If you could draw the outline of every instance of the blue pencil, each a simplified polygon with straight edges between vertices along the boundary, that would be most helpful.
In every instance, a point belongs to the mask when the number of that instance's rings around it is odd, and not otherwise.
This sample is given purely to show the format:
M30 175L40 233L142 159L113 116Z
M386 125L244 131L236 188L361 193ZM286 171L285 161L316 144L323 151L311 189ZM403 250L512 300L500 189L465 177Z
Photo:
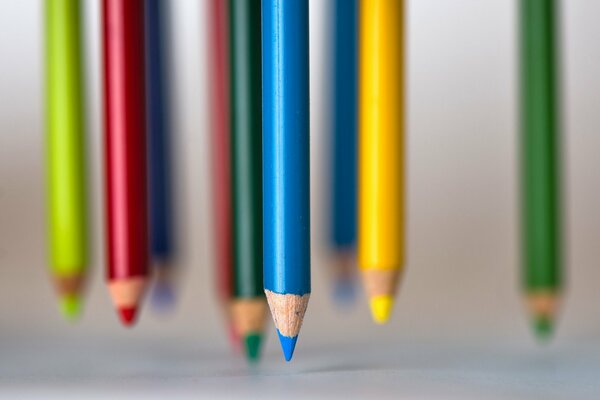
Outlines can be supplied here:
M309 61L308 0L262 0L263 114L263 158L264 280L265 291L278 333L286 361L291 360L310 295L310 224L309 141Z
M332 152L331 243L337 254L337 279L334 294L340 302L345 303L354 298L355 290L353 271L354 267L357 224L357 103L358 56L357 51L358 29L358 7L357 0L335 0L334 5L336 12L332 13L334 30L333 91L333 136L331 146Z
M173 250L171 203L170 149L168 111L168 98L166 60L164 4L164 0L146 0L146 79L148 146L148 151L150 230L151 259L156 268L157 278L152 295L152 302L157 310L162 310L172 305L174 297L170 284Z

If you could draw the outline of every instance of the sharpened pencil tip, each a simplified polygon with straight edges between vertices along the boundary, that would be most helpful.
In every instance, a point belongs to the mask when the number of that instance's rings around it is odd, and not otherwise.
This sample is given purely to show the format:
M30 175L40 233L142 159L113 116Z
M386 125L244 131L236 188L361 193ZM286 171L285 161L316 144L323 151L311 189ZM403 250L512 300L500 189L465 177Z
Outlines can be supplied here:
M370 305L372 317L374 321L378 324L383 324L387 323L390 317L393 306L394 300L392 296L386 295L379 296L375 296L370 299Z
M237 354L241 353L241 341L240 336L237 332L233 324L229 324L227 328L228 330L229 341L234 352Z
M65 319L69 321L73 322L79 319L81 312L81 301L79 296L75 294L68 294L63 296L60 300L60 308L61 312Z
M122 307L118 310L121 321L126 327L130 327L134 325L136 320L137 312L137 307Z
M341 279L336 282L334 287L333 296L335 300L339 305L344 306L348 306L354 303L356 296L356 287L355 282L351 279Z
M151 296L151 303L154 311L161 313L169 312L173 308L175 301L175 296L173 287L169 283L157 281L153 288Z
M252 333L247 335L246 335L244 339L246 355L249 362L257 362L260 357L260 351L262 340L262 335L259 333Z
M560 302L560 293L553 290L535 290L530 292L526 293L526 304L528 312L530 316L531 326L537 338L541 342L546 342L550 340L554 332L555 318Z
M290 362L293 356L298 336L292 337L288 337L281 334L279 330L277 330L278 335L284 355L286 362Z

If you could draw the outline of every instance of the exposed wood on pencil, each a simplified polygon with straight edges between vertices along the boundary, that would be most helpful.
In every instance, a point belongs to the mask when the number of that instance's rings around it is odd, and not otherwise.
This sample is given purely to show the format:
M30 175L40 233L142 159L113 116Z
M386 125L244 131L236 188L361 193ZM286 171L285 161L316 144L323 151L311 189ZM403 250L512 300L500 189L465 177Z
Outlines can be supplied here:
M172 285L176 277L176 269L169 261L163 260L152 260L152 266L151 270L153 274L153 278L156 284Z
M241 338L236 329L235 325L233 321L232 312L232 306L231 301L222 297L218 297L218 305L224 320L226 327L230 343L235 353L239 353L241 350Z
M108 282L108 288L114 304L118 308L124 308L137 307L143 296L147 285L148 280L144 277L135 277L126 279L112 280Z
M175 293L175 282L177 275L177 268L176 268L166 260L154 260L152 264L152 269L154 277L152 286L151 301L154 310L159 313L171 311L175 303L176 298Z
M301 296L290 294L278 294L265 289L266 296L274 320L275 326L281 335L292 338L297 336L300 330L303 321L310 295L306 294Z
M263 298L255 298L253 299L238 299L231 302L231 307L230 314L236 333L238 337L244 337L250 334L259 333L263 333L267 319L268 308L266 300Z
M53 278L54 286L56 291L60 296L73 295L78 295L83 291L84 287L84 278L83 274L78 274L70 276L54 276Z
M367 297L370 298L377 296L394 296L399 280L401 271L398 269L366 269L361 271Z
M526 304L530 315L537 317L544 317L554 319L554 318L558 312L561 298L559 293L551 291L538 291L526 293Z
M343 280L351 280L355 274L356 266L356 258L354 250L349 251L344 251L338 252L336 257L334 266L337 278Z

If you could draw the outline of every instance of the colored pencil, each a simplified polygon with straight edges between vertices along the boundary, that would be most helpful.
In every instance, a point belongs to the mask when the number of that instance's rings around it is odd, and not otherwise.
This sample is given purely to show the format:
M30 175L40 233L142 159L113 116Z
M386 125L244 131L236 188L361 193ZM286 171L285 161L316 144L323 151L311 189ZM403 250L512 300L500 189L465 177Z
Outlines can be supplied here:
M232 228L234 256L234 289L231 315L237 332L244 342L248 359L252 361L258 359L268 309L263 288L262 170L261 77L261 0L229 0L230 75L231 89L230 99L231 121L231 188L233 211L233 224Z
M80 298L83 287L88 261L87 203L85 183L86 177L85 149L84 92L82 79L81 25L80 0L45 0L46 32L46 95L47 187L47 198L49 245L49 260L50 272L60 300L60 307L63 314L67 319L76 319L80 313Z
M309 115L309 59L308 0L262 0L263 137L264 288L286 360L291 360L310 295L310 227L309 136L310 132Z
M170 309L175 301L173 288L174 270L173 215L171 173L171 134L169 126L167 56L166 5L163 0L146 0L146 87L148 149L150 228L150 253L153 266L156 275L151 298L155 310L162 311Z
M336 255L336 278L334 294L341 304L346 304L355 298L355 280L354 273L357 215L357 173L358 77L358 56L357 52L358 28L358 0L334 0L334 31L333 87L333 133L331 145L332 153L331 243Z
M231 345L236 351L240 345L240 340L231 320L230 311L230 304L233 294L233 255L231 231L232 223L230 172L229 81L229 68L228 9L228 2L223 0L213 0L210 4L210 20L211 54L209 58L211 62L210 81L212 96L212 156L213 220L215 243L215 270L217 294L217 298L226 318Z
M533 326L539 338L548 338L551 334L562 291L562 257L560 187L560 139L558 95L557 40L558 4L552 0L521 0L521 95L522 197L522 279L528 310L531 315Z
M378 323L385 323L390 317L396 289L404 262L404 98L404 0L361 0L360 6L359 123L359 213L358 260L374 320Z
M135 322L137 311L148 281L148 248L146 137L144 34L144 0L103 0L103 34L104 76L106 197L106 219L108 252L107 259L107 271L108 287L123 324L130 326Z

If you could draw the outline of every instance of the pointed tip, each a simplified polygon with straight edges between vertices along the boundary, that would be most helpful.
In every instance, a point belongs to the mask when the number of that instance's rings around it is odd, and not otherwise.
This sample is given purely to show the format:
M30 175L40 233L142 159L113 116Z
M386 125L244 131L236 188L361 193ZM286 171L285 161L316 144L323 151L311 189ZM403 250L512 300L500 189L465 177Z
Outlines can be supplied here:
M553 319L548 316L542 315L534 316L532 320L533 329L537 338L542 342L546 342L550 340L554 332L554 323Z
M241 352L241 341L240 337L235 328L232 324L228 324L228 334L229 340L231 347L235 354L240 354Z
M248 361L253 362L257 362L260 357L260 352L262 341L262 335L259 333L250 333L244 337L245 350Z
M158 281L154 286L151 295L151 303L154 311L161 313L169 312L173 308L175 301L175 296L173 287L169 283L163 282Z
M281 334L279 330L277 330L280 342L284 355L286 362L290 362L293 356L298 336L292 337L288 337Z
M334 299L339 305L344 306L348 306L354 303L356 296L356 287L355 282L351 279L341 279L336 282L334 287L333 294Z
M137 307L122 307L118 309L118 311L121 321L126 327L130 327L134 325L136 321L137 311Z
M378 324L383 324L387 323L390 317L393 306L394 300L392 296L386 295L379 296L375 296L370 299L370 305L372 317L374 321Z
M60 300L60 310L65 319L73 322L78 320L81 314L81 300L79 296L74 294L64 295Z

